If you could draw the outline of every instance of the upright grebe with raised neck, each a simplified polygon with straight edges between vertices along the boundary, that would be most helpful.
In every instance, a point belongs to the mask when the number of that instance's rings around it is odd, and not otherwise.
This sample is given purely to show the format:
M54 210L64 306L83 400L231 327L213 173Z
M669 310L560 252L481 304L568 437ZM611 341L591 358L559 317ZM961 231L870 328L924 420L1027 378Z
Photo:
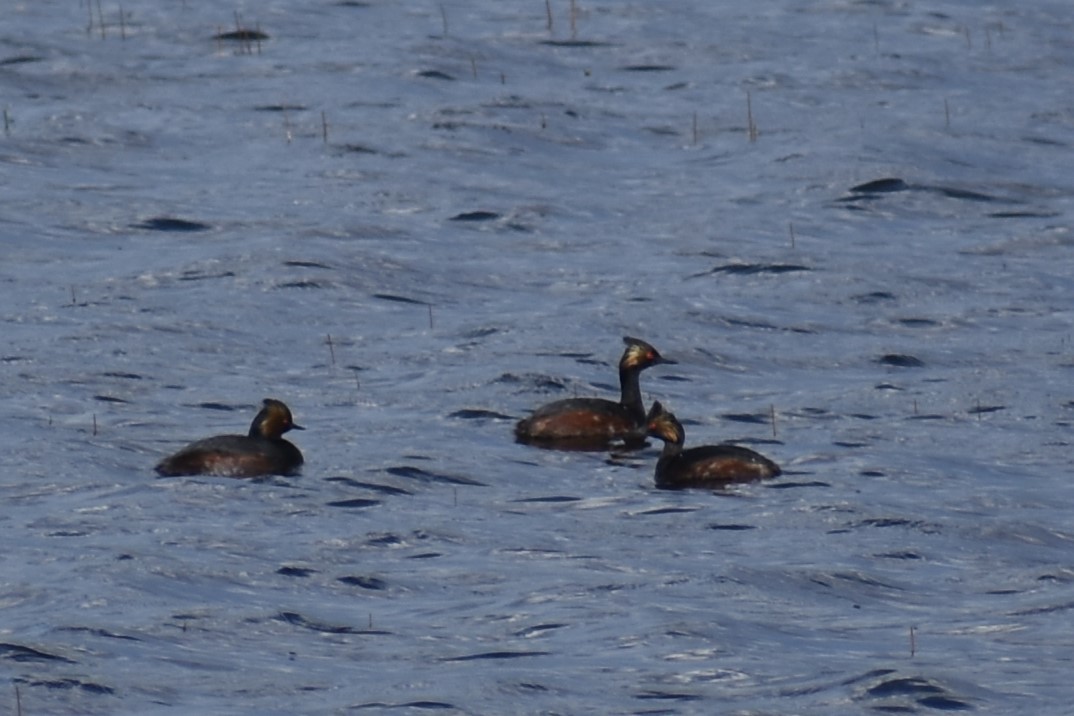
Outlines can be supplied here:
M624 337L625 349L618 364L621 394L619 402L597 398L573 398L558 400L540 407L530 416L518 422L515 429L516 438L521 442L551 447L570 447L582 449L602 449L613 441L644 442L646 414L639 383L640 373L651 366L676 362L662 357L654 346L638 338Z
M266 475L296 475L304 462L302 454L293 444L282 438L283 434L292 429L300 430L305 429L293 422L291 411L282 401L266 398L251 425L247 435L220 435L195 441L160 462L155 470L161 476L208 475L231 477L254 477Z

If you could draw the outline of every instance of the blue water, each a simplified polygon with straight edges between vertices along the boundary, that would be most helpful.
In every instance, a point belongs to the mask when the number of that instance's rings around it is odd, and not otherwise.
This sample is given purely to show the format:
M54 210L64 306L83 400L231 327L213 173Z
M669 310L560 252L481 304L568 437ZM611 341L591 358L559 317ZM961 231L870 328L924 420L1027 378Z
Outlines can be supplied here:
M1074 603L1074 499L1069 452L1074 284L1071 273L1074 23L1066 3L874 2L578 2L572 32L569 2L535 0L473 3L279 2L231 5L22 2L0 21L0 98L7 124L0 144L2 333L0 577L0 704L37 714L642 713L1066 713L1072 700L1070 614ZM781 479L719 493L654 491L655 446L634 454L552 452L514 444L512 422L548 399L614 394L621 335L640 335L679 363L646 371L641 387L685 420L688 446L740 439L783 465ZM263 397L284 399L307 430L293 435L308 460L302 477L249 481L212 478L156 479L153 464L195 437L245 430ZM213 39L237 24L269 35L258 43Z

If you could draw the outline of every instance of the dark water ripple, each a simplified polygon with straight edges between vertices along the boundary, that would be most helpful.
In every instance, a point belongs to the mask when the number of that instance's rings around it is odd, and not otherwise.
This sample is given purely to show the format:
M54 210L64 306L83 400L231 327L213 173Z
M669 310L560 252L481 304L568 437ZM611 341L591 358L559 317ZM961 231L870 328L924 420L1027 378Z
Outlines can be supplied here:
M871 708L884 712L896 712L908 709L915 711L914 704L933 710L950 711L975 710L971 702L956 696L937 682L919 676L899 676L892 672L878 674L870 680L875 680L874 684L865 688L862 699L872 703Z
M208 224L197 221L172 217L154 217L131 225L131 227L153 231L187 233L209 231L212 227Z
M381 504L379 500L363 498L351 498L349 499L332 501L325 504L330 507L336 507L350 509L357 509L375 506Z
M368 490L382 494L393 495L412 495L413 492L399 487L359 480L343 476L325 478L326 481L352 488Z
M324 634L369 635L385 635L390 632L376 629L363 629L345 625L329 624L308 618L296 612L281 612L273 619L317 633Z
M491 652L484 652L448 658L442 660L448 662L462 662L492 660L509 660L540 656L547 656L550 652L540 651L495 651Z
M30 687L41 687L52 690L78 690L94 695L115 695L115 689L98 683L85 681L76 678L48 679L17 678L14 682Z
M53 654L26 646L17 644L7 643L0 643L0 658L18 662L50 662L54 661L72 664L76 662L60 655Z
M386 468L385 472L392 475L426 483L440 483L458 485L480 486L484 483L465 477L433 472L416 467L403 465Z
M374 709L379 710L412 709L422 711L458 710L457 706L447 702L423 700L418 701L402 702L395 703L381 702L372 702L357 704L351 707L352 710L357 710Z

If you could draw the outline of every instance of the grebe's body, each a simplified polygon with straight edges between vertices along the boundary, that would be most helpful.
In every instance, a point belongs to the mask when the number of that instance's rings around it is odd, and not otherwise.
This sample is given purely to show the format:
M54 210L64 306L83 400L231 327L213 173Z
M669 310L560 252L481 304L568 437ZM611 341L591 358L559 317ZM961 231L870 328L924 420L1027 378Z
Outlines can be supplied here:
M291 412L283 402L272 399L264 399L262 408L253 421L247 435L221 435L195 441L160 462L155 471L162 476L196 475L200 474L231 477L254 477L266 475L296 475L304 462L301 452L293 444L282 438L283 434L291 429L304 429L293 422Z
M626 347L619 363L621 395L619 402L598 398L572 398L560 400L541 406L530 416L517 423L515 430L516 438L521 442L551 447L569 447L601 449L614 441L643 442L645 435L645 409L640 391L639 376L642 371L654 365L675 363L662 357L652 345L638 338L624 337Z
M658 402L655 402L647 418L647 435L664 441L664 447L655 469L655 480L657 488L668 489L721 487L733 483L747 482L774 477L781 474L781 469L777 464L757 452L741 446L727 444L702 446L684 449L685 432L680 422Z

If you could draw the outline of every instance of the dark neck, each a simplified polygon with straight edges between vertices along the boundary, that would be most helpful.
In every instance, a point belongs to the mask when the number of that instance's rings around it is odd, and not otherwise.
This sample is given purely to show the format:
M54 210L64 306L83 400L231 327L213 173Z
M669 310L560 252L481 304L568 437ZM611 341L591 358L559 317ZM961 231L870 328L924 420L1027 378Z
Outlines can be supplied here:
M660 458L661 460L674 458L681 454L683 449L683 442L674 442L668 441L664 443Z
M639 381L640 370L627 368L620 368L621 399L620 403L631 411L639 424L645 420L645 409L642 400Z
M249 437L265 437L265 436L262 430L262 426L268 417L266 409L262 409L257 415L251 424L250 428L248 433Z
M660 456L658 459L655 471L657 486L674 484L674 480L671 474L674 466L681 455L682 447L682 443L665 442Z

